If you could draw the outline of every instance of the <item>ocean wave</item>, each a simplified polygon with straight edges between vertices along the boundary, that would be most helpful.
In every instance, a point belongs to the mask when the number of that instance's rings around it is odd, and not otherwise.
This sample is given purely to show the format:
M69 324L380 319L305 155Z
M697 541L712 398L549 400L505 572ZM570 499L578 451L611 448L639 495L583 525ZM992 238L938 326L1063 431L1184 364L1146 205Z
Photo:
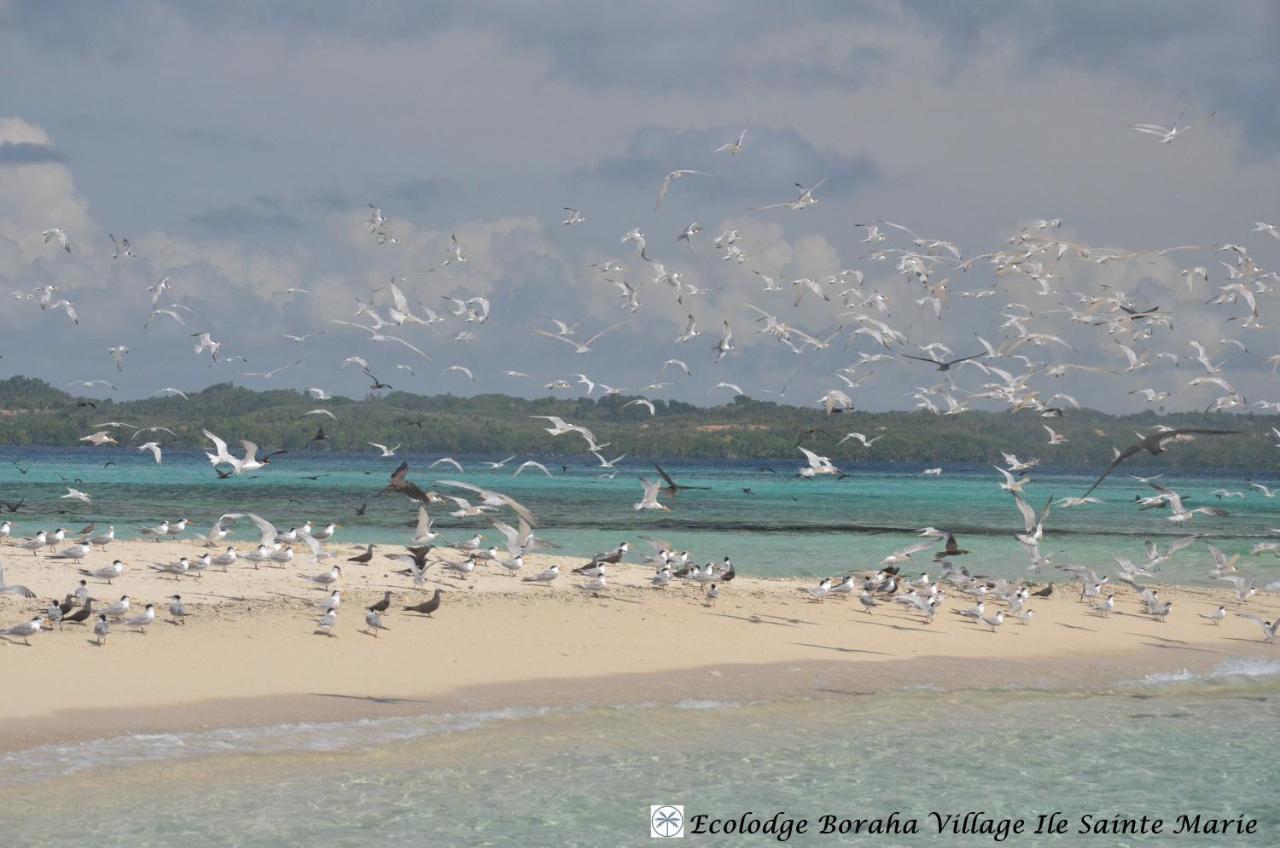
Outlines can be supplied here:
M705 699L690 699L684 699L674 704L675 708L686 710L709 710L736 709L742 706L739 702L729 702Z
M1186 669L1148 674L1140 680L1131 682L1145 686L1159 686L1182 683L1239 680L1276 677L1280 675L1280 660L1257 657L1234 657L1223 661L1208 671L1196 672Z
M333 722L287 724L226 728L196 732L129 734L64 745L51 745L0 754L0 785L46 782L50 776L65 776L105 767L118 768L179 759L240 752L267 753L318 753L358 747L375 747L437 734L473 730L499 722L537 718L557 713L568 714L585 708L557 708L545 707L507 708L466 713L431 714Z

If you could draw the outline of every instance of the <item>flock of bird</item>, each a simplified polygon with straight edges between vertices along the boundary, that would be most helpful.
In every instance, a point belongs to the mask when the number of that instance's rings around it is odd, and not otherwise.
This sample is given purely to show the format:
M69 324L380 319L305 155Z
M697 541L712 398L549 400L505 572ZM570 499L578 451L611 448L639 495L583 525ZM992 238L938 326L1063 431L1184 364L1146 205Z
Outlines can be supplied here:
M1096 246L1066 234L1063 219L1025 221L992 251L968 253L957 244L884 219L848 225L863 247L866 268L884 267L914 294L901 300L861 267L787 280L755 257L755 218L729 222L709 247L742 292L734 309L709 316L706 277L690 265L702 254L705 225L690 221L661 244L635 226L619 237L631 256L592 262L590 272L617 291L619 311L631 317L653 298L666 298L684 318L670 339L654 339L634 356L641 362L655 349L656 381L628 390L581 371L543 384L552 392L582 387L588 397L635 394L627 404L657 414L653 400L680 375L685 379L739 354L748 335L753 355L769 352L808 363L796 371L832 383L812 401L830 416L849 411L883 362L935 375L908 394L917 408L941 417L964 414L977 404L1043 417L1047 450L1069 442L1062 425L1082 403L1050 386L1068 373L1089 373L1099 386L1122 385L1128 394L1159 405L1170 393L1132 382L1159 369L1183 375L1178 399L1214 411L1280 411L1280 401L1248 400L1229 374L1231 358L1274 343L1262 320L1280 279L1238 241L1137 249ZM360 370L375 393L394 388L376 374L366 354L378 348L409 359L392 367L409 375L433 358L426 350L428 340L464 350L504 307L502 298L461 290L472 253L455 233L436 265L406 272L356 299L353 315L328 319L329 327L358 331L365 346L332 365ZM464 577L479 564L519 573L525 554L542 546L531 511L508 496L461 481L440 481L452 493L425 491L409 480L403 463L387 487L419 504L420 523L407 553L394 555L419 587L430 564ZM890 555L881 571L858 580L825 581L812 591L814 598L855 594L867 614L888 598L930 618L942 600L941 582L978 596L978 606L961 613L995 630L1005 611L988 618L983 603L999 599L1026 624L1026 587L975 578L949 564L940 581L901 582L899 564L944 539L948 556L963 555L952 533L934 530L932 541ZM1010 494L1023 526L1015 536L1037 573L1053 563L1041 547L1052 511L1100 503L1093 493L1127 460L1197 438L1243 436L1237 429L1158 427L1121 449L1087 492L1032 508L1023 494L1036 461L1005 454L999 485ZM280 532L258 515L228 513L203 538L210 544L225 538L234 522L246 517L263 532L257 549L240 557L233 548L157 567L178 579L213 565L288 563L300 542L317 565L329 561L333 527ZM181 299L181 285L166 275L151 286L142 331L168 323L188 331L194 356L220 368L245 361ZM492 520L506 540L505 551L476 539L460 547L464 560L434 558L429 505L451 504L465 518L511 509L514 524ZM545 326L529 327L531 339L586 363L630 324L630 317L581 334L582 319L548 318ZM991 298L995 341L975 333L965 347L919 338L922 319L944 330L956 299L975 302ZM1181 256L1203 256L1203 264L1187 264L1156 302L1123 289L1123 273L1090 288L1089 269L1167 270ZM221 478L267 471L273 457L247 438L233 454L225 438L204 429L209 463ZM1152 478L1141 509L1167 509L1174 524L1225 515L1221 507L1189 506L1174 488ZM660 547L654 585L687 578L718 594L733 568L695 568ZM540 417L549 435L594 456L612 474L627 454L606 460L604 444L586 427L551 415ZM75 305L56 283L13 292L14 298L79 324ZM636 510L670 511L682 487L658 466L659 481L642 476ZM1226 319L1239 333L1217 338L1174 335L1174 321L1186 319L1192 308ZM789 199L754 207L752 213L813 215L826 180L820 178ZM657 179L655 212L668 208L685 180L718 180L712 170L677 168ZM144 631L155 618L154 604L133 618L127 596L99 614L100 639L114 620ZM831 457L801 445L798 478L848 477ZM372 203L366 224L371 244L395 251L398 224ZM135 448L162 464L167 426L136 427L126 442L149 436ZM1169 144L1213 115L1185 125L1135 124L1132 129ZM122 444L124 422L106 422L80 440L95 447ZM751 157L750 132L745 130L710 152L713 157ZM49 250L68 256L77 248L73 236L55 225L42 233ZM63 530L37 533L17 544L35 555L66 540ZM610 557L625 551L592 558L585 591L603 591ZM1156 560L1141 566L1123 562L1110 580L1131 583L1154 573ZM111 537L83 538L55 556L77 562ZM320 630L332 633L341 597L336 587L321 606ZM135 262L140 249L113 234L111 262ZM441 369L439 377L477 382L479 369L455 362ZM301 356L270 370L238 372L244 378L269 380L306 362ZM116 373L131 367L127 342L104 350ZM383 629L385 603L367 608L364 623L374 635ZM1231 561L1212 576L1256 590ZM851 442L870 452L880 437L850 431L832 448ZM178 537L187 527L184 521L147 528L147 536ZM1258 221L1249 235L1280 241L1280 226ZM308 580L327 589L342 580L339 565ZM959 285L959 279L984 266L991 273L986 285ZM1055 329L1063 316L1084 335L1075 345ZM1109 580L1091 573L1080 576L1084 598ZM115 390L109 379L70 380L69 386ZM46 612L50 623L75 619L60 601ZM282 336L301 349L327 330ZM431 282L444 279L454 292L425 301ZM706 391L747 395L741 385L720 380ZM586 223L584 210L566 206L565 228ZM321 405L332 397L327 388L308 386L304 393ZM121 562L86 575L109 580L120 576ZM177 594L167 608L177 622L187 614ZM393 457L400 446L369 442L381 457ZM825 360L850 351L852 362L830 369ZM714 336L680 357L670 355L706 334ZM308 297L308 289L293 287L274 294L286 298ZM784 400L794 377L779 388L757 390ZM152 393L186 399L186 391L170 385ZM25 639L40 617L7 632ZM555 568L524 580L549 583L559 575ZM305 414L341 421L332 410L319 406ZM91 494L69 488L66 498L91 503ZM534 460L514 471L553 472ZM515 381L535 378L511 368L501 375ZM436 462L463 470L459 461L446 457ZM1147 611L1164 616L1169 610L1158 602ZM1264 360L1280 370L1280 352ZM0 577L0 592L19 592Z

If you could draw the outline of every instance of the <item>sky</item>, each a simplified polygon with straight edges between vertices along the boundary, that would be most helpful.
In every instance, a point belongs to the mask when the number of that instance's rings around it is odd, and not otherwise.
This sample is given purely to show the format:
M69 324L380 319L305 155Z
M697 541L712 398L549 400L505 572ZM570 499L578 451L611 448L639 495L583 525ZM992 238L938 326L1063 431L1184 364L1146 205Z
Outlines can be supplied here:
M228 381L255 388L312 387L360 398L370 382L342 359L360 354L381 380L407 391L577 396L543 386L579 373L627 392L710 405L730 399L715 383L734 383L755 397L812 405L859 352L884 352L839 304L808 295L797 308L790 280L861 270L863 295L883 294L889 314L872 313L911 339L900 353L940 340L961 356L1012 334L999 312L1014 301L1036 313L1035 329L1069 341L1022 351L1034 360L1123 370L1126 360L1105 332L1070 321L1077 293L1117 291L1173 314L1173 325L1137 345L1154 363L1136 374L1036 376L1037 386L1111 412L1144 408L1138 387L1170 392L1167 409L1203 408L1222 392L1186 384L1198 366L1154 355L1190 356L1189 339L1215 350L1248 401L1280 399L1267 357L1280 352L1266 297L1260 294L1260 328L1241 328L1242 305L1207 305L1236 255L1211 249L1154 255L1126 263L1056 262L1051 295L1023 274L996 277L988 263L934 270L952 292L941 318L919 300L929 293L869 250L912 247L909 236L887 227L888 241L868 246L856 224L890 220L972 256L1005 248L1012 233L1038 219L1062 219L1053 238L1134 252L1183 245L1241 244L1261 269L1280 266L1280 241L1252 227L1280 216L1280 4L1176 2L736 2L615 4L366 2L0 2L0 377L23 373L62 386L76 380L108 380L85 393L122 399ZM863 366L853 398L861 409L911 408L913 387L937 382L930 366L901 358ZM383 330L421 349L368 341L355 312L358 298L385 313L394 276L419 315L433 308L445 322ZM800 355L763 334L747 302L832 345ZM636 227L647 235L646 254L699 290L678 301L622 235ZM554 330L548 316L577 325L578 340L614 326L584 355L533 330ZM1214 116L1169 144L1127 128L1132 123L1172 124L1185 111L1184 122ZM448 296L489 298L492 312L483 325L452 317ZM19 295L49 284L74 305L80 324ZM822 181L812 207L758 210ZM223 344L220 363L193 352L192 333L207 331ZM368 231L369 203L381 208L396 242L382 244ZM737 228L745 261L726 260L711 240ZM184 317L147 320L156 280L172 281L158 304ZM653 207L663 175L678 168L707 171L675 181L659 209ZM718 364L712 352L726 319L737 347ZM631 282L642 306L629 312L611 279ZM110 234L131 239L135 256L113 259ZM53 226L69 234L71 253L41 238ZM1210 279L1186 285L1182 269L1207 266ZM740 155L712 152L747 130ZM455 234L469 262L445 264ZM676 343L690 314L704 333ZM779 279L784 292L765 294L759 273ZM696 220L704 230L688 244L675 237ZM564 207L579 208L587 221L566 227ZM985 379L972 370L955 379L970 390ZM692 376L662 366L670 357L687 362ZM107 350L129 347L119 372ZM625 268L607 275L594 266L609 259ZM996 297L960 297L995 285Z

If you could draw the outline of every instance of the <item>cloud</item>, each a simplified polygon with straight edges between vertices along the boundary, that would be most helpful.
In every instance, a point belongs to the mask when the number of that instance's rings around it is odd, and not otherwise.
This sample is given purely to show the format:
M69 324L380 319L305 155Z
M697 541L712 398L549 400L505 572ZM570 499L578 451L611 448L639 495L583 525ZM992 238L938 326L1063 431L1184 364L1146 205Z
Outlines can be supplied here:
M902 6L915 21L941 36L955 66L972 64L996 46L1015 50L1025 73L1042 74L1063 67L1094 72L1110 70L1161 92L1148 114L1133 115L1133 122L1171 123L1180 109L1190 106L1201 112L1217 110L1221 121L1240 125L1254 152L1273 155L1280 150L1280 110L1275 107L1275 94L1280 88L1280 63L1275 60L1274 47L1280 28L1280 6L1268 1L1206 4L1197 0L1084 0L1072 3L1024 3L1013 9L999 0L958 3L937 3L926 0L903 0Z
M223 150L240 148L261 153L271 152L272 146L263 139L252 136L240 135L213 129L198 127L187 127L170 130L168 134L174 139L180 142L216 150Z
M47 145L25 142L6 142L0 142L0 167L11 165L23 165L47 163L63 163L67 161L66 156L55 149Z
M691 176L673 183L668 196L683 195L703 203L731 201L746 204L762 204L794 199L798 192L793 182L811 185L824 179L823 196L847 198L881 179L881 173L873 161L865 155L847 155L817 148L796 130L748 127L743 154L737 157L713 153L718 146L735 140L744 127L724 126L713 129L674 130L650 125L635 132L623 154L607 157L592 168L578 174L579 178L600 180L608 185L650 189L655 199L662 178L672 170L685 168L708 171L711 177Z
M258 237L269 231L300 230L304 224L299 217L286 209L282 199L260 195L246 202L207 209L189 217L188 221L206 232L219 235L250 236Z

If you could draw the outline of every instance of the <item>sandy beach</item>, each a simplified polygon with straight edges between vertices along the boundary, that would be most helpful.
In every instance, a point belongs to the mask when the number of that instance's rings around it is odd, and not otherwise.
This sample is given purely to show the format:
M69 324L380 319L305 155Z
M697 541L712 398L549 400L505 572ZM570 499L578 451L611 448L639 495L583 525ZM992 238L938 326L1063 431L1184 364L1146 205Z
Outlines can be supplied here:
M1272 656L1274 647L1260 642L1257 624L1231 615L1217 627L1196 615L1230 603L1227 592L1185 587L1160 590L1176 607L1165 623L1141 613L1134 590L1117 586L1117 610L1107 619L1077 600L1078 590L1061 580L1052 599L1033 598L1036 617L1030 626L1010 620L996 632L954 614L974 601L954 591L932 625L888 602L866 615L855 600L810 601L800 581L741 576L725 586L714 606L705 605L701 587L679 581L661 590L649 586L649 566L623 564L612 570L608 592L595 597L575 587L586 580L566 573L582 559L530 556L523 575L559 561L566 574L549 586L530 584L483 565L467 580L451 578L434 566L425 589L445 588L442 606L431 618L399 610L426 598L379 548L369 566L344 562L357 548L337 543L331 548L343 565L343 603L333 639L316 633L314 604L328 593L302 578L325 570L307 562L256 570L245 562L196 577L171 578L148 567L199 551L192 543L115 542L88 560L91 568L122 558L128 570L111 585L90 578L92 596L105 604L129 593L136 611L153 601L161 614L145 636L117 623L104 647L94 647L91 629L73 625L0 646L0 670L13 691L29 694L0 702L4 749L123 733L347 718L515 704L614 703L724 697L763 698L819 693L833 687L867 692L918 685L982 688L1011 678L1052 686L1056 680L1102 684L1180 668L1202 668L1232 656ZM25 584L39 594L35 601L0 595L0 623L16 624L75 587L80 577L72 563L33 556L10 546L3 550L8 582ZM387 590L396 594L379 638L364 632L363 609ZM191 615L181 627L162 620L167 597L179 592ZM1280 608L1274 598L1259 598L1245 609L1271 618Z

